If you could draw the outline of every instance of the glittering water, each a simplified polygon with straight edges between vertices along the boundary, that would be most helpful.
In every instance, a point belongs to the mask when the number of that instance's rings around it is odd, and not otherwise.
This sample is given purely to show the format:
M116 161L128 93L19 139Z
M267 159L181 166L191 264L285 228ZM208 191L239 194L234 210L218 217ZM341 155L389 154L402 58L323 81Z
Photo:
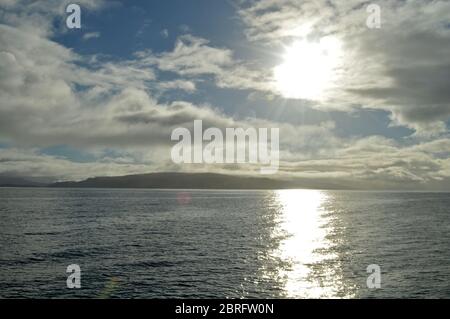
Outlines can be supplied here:
M450 195L445 193L400 193L295 190L269 191L203 191L64 189L36 189L2 188L0 194L0 297L36 297L43 298L60 297L109 298L200 297L260 298L271 297L310 298L333 297L360 298L373 297L450 298ZM81 289L66 289L66 267L70 264L79 264L82 272ZM381 267L381 289L368 289L366 267L374 263Z

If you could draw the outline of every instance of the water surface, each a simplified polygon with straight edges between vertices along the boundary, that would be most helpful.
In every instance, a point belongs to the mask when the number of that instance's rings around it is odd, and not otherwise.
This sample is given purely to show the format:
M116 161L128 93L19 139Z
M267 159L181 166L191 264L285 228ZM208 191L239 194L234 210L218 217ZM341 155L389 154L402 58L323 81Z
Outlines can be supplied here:
M450 297L450 196L446 193L408 193L295 190L267 191L219 191L108 189L54 189L2 188L0 192L0 297L75 298L119 297L124 298L208 297L233 298L369 298L373 297L446 298ZM80 264L82 289L67 289L66 284L66 267L71 264ZM367 265L376 264L381 267L381 289L367 288Z

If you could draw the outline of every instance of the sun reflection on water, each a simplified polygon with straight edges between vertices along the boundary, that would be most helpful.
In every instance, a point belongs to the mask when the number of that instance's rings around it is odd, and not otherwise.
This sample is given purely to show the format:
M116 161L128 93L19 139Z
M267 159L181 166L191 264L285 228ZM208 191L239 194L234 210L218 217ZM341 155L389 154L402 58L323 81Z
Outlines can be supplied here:
M326 237L332 226L322 206L328 196L324 191L310 190L281 190L276 193L276 200L280 207L276 230L273 235L281 239L278 249L274 252L274 256L282 260L288 266L280 268L279 275L285 283L284 289L286 297L299 298L314 298L337 297L337 292L341 281L336 271L336 263L329 261L335 258L330 249L332 242Z

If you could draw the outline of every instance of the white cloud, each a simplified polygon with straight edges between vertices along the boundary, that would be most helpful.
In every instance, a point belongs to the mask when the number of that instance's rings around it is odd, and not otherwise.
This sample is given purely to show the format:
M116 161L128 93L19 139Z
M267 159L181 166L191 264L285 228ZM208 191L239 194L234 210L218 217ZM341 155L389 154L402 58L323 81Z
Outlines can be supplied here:
M446 131L445 122L450 118L450 97L448 88L450 83L450 29L447 24L450 19L450 1L424 1L420 0L404 1L376 1L381 8L382 29L369 29L366 25L368 2L356 0L344 1L327 1L263 0L261 1L243 1L238 13L245 25L248 39L270 47L275 51L297 39L305 39L314 40L327 35L332 35L340 39L344 44L346 61L337 71L342 75L336 88L328 92L328 99L323 103L316 103L315 107L321 109L331 108L345 111L352 107L375 108L386 110L392 113L393 124L406 126L417 131L419 135L428 134L440 135Z
M140 59L137 63L146 66L154 66L163 71L169 71L188 78L197 79L203 76L212 76L217 86L223 88L230 88L242 90L247 89L272 92L274 88L270 70L266 70L235 59L231 50L226 48L220 48L210 45L209 40L191 35L183 35L177 39L176 43L172 51L159 54L155 54L151 52L138 52L136 56Z
M41 0L37 1L25 0L19 0L15 1L9 0L3 0L0 4L0 10L2 10L1 18L3 22L31 33L47 36L60 32L66 32L65 22L60 29L56 29L54 25L55 20L62 22L68 17L65 12L66 6L74 2L69 0ZM95 11L113 3L102 0L78 0L76 3L84 10Z
M166 29L162 29L160 33L162 37L166 39L166 37L167 39L169 35L169 31Z
M355 0L330 8L326 2L260 1L240 13L248 27L249 38L254 41L264 41L273 46L298 36L304 31L293 23L304 16L313 19L313 23L303 30L317 31L318 26L327 26L322 32L341 32L350 57L342 87L332 95L335 104L330 106L345 110L357 103L361 107L381 108L391 111L393 123L440 135L439 139L430 137L420 144L413 138L411 146L404 146L394 140L380 137L358 138L343 138L336 135L334 121L299 126L267 120L235 118L225 115L211 105L170 99L164 103L158 100L160 93L172 90L181 90L189 94L197 92L199 83L211 79L218 87L273 92L270 68L236 59L232 50L215 46L205 39L189 35L180 37L171 51L161 53L141 52L133 59L114 61L99 57L82 56L49 39L53 32L48 14L54 19L60 5L55 2L45 2L57 6L46 13L42 1L25 8L22 1L2 1L4 24L0 24L0 131L3 141L14 147L0 150L0 173L19 173L32 176L51 176L57 179L79 179L95 175L117 175L162 170L210 170L222 172L251 172L249 167L173 166L169 160L171 143L170 134L174 127L190 127L195 119L203 119L205 127L280 127L281 164L280 176L287 178L299 177L311 183L317 182L362 187L404 187L450 186L449 140L443 122L449 115L447 94L443 87L448 84L445 66L450 65L448 34L437 27L448 13L446 3L435 1L431 6L419 5L422 12L415 25L403 30L388 28L377 33L351 28L357 23L365 23ZM78 163L69 159L42 154L38 148L54 145L67 145L97 156L94 162ZM410 24L408 19L417 15L417 9L408 3L394 26ZM173 76L169 81L159 78L161 72L170 72ZM86 2L85 6L98 8L103 2ZM388 6L394 15L400 8ZM110 150L118 156L109 156Z
M89 33L85 33L82 38L84 39L82 40L88 40L92 39L99 38L101 34L99 33L101 32L87 32Z

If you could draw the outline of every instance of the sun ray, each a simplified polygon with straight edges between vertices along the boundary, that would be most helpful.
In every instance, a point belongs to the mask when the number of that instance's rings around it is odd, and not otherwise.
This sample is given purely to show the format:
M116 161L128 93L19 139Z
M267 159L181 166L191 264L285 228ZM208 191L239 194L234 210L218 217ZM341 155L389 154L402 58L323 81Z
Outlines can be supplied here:
M297 41L287 48L284 57L284 62L273 69L277 88L283 97L297 99L320 100L324 98L324 92L331 87L336 78L336 68L339 66L342 54L340 41L332 37L326 37L317 42L301 41Z

